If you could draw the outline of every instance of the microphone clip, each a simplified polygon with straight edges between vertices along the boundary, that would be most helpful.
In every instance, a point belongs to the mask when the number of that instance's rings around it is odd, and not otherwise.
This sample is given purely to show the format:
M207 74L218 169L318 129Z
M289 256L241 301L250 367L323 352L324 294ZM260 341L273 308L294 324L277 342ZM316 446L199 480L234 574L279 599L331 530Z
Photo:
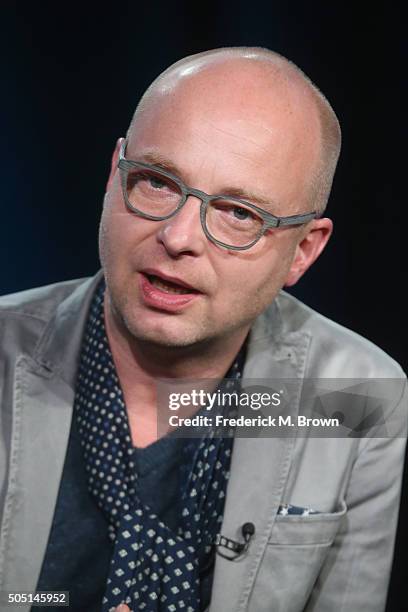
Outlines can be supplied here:
M248 522L242 526L241 531L245 542L239 542L226 537L221 534L217 534L214 541L217 554L226 559L232 561L234 561L243 556L248 550L251 540L255 533L255 524ZM223 548L227 550L229 554L227 554L220 549Z

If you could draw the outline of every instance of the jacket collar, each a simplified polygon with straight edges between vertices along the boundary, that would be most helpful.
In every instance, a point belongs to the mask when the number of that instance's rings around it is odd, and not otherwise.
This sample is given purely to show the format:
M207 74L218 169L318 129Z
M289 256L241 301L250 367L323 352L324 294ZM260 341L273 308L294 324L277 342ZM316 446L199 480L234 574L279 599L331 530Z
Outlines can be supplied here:
M90 305L95 290L104 275L100 270L95 276L83 282L63 301L58 306L55 313L48 324L34 351L34 359L44 373L54 374L58 376L73 388L75 384L78 357L81 345L82 337Z

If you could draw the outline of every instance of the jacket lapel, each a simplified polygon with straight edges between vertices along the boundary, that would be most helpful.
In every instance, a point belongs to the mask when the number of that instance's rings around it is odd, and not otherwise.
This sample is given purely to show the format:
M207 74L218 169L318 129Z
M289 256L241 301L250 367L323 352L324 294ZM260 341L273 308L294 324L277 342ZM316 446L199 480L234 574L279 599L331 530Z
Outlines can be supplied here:
M3 591L21 590L31 591L35 590L47 545L62 474L69 436L73 406L77 359L90 300L102 274L98 275L91 280L83 283L65 300L59 305L54 316L47 326L35 350L34 357L22 354L16 361L13 397L13 415L8 484L4 507L1 535L0 566L0 584ZM22 611L31 609L28 604L21 607Z
M246 610L257 572L280 504L291 462L297 427L293 426L291 437L269 437L247 438L239 437L235 439L223 522L221 534L231 539L242 541L241 525L252 521L256 530L247 553L235 561L226 560L217 554L210 612L238 612ZM266 379L270 380L287 379L296 380L291 397L291 413L295 419L298 411L301 380L304 375L306 356L310 338L306 333L286 333L283 337L278 308L275 301L272 307L258 319L251 334L243 380Z

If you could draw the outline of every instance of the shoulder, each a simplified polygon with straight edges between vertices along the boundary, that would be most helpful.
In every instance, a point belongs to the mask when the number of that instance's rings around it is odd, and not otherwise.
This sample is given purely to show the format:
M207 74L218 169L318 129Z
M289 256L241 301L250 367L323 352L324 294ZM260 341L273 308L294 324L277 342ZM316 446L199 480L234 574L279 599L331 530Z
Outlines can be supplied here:
M61 282L6 295L0 297L0 318L6 318L15 316L36 318L37 319L47 321L55 310L56 306L73 292L82 283L88 279L79 279Z
M281 291L276 300L281 319L283 337L294 332L303 332L309 335L310 339L308 355L307 376L357 378L398 378L405 377L403 370L393 358L372 342L351 330L322 315L288 293Z
M16 352L26 352L30 354L37 343L48 323L54 317L59 305L78 289L87 279L66 281L7 295L0 297L0 355L12 355Z

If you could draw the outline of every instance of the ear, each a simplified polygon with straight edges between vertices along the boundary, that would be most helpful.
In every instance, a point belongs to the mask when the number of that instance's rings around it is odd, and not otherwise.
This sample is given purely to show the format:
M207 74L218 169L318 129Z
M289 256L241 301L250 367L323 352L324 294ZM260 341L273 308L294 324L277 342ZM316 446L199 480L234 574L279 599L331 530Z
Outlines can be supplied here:
M112 155L110 172L106 187L106 192L109 192L116 172L119 158L119 154L122 143L124 139L125 138L119 138L116 143L116 145Z
M292 286L300 279L307 270L317 259L325 247L333 231L333 224L331 220L327 218L320 218L312 221L308 227L306 233L303 233L299 242L296 248L295 254L285 282L285 286Z

